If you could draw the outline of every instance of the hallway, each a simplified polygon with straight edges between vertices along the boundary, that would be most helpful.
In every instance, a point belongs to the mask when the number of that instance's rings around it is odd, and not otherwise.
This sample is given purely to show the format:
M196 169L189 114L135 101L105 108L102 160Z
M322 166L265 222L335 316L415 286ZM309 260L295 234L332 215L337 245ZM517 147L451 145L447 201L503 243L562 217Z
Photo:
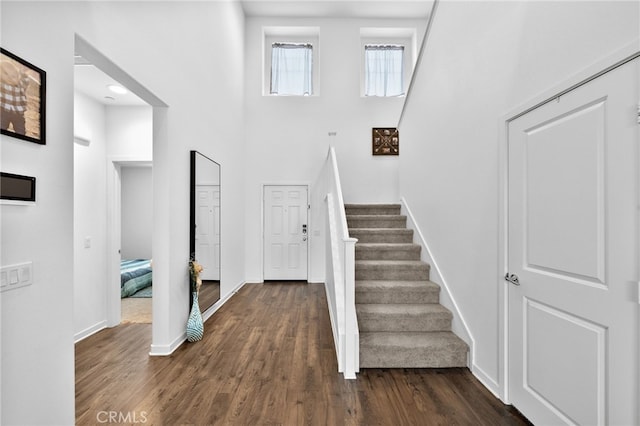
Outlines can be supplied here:
M183 424L222 424L245 425L253 424L392 425L495 425L520 425L528 423L512 407L505 406L478 382L466 368L446 369L364 369L355 380L344 380L337 369L326 299L323 284L270 282L263 284L247 284L206 322L204 340L194 343L184 343L169 357L148 357L151 335L151 324L127 324L100 332L76 344L76 424L81 425L95 424L110 419L110 423Z

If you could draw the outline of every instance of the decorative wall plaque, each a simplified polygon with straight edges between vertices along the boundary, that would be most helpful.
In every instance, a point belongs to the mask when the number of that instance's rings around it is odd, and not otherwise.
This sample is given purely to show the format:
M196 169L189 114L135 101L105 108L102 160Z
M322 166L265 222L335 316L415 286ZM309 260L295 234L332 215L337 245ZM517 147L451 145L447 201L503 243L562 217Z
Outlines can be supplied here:
M397 128L372 128L372 155L399 155L399 136Z

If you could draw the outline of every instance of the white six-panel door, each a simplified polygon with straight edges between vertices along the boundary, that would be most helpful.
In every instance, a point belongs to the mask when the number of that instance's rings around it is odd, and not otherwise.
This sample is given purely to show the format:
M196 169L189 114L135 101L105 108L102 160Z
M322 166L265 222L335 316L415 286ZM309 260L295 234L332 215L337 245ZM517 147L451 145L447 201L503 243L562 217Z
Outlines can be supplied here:
M307 221L308 201L308 190L306 186L278 186L264 186L264 280L307 280L307 261L308 239Z
M196 185L196 198L197 208L196 212L197 216L196 223L196 258L204 268L201 274L202 280L220 280L220 185Z
M509 165L508 262L509 273L517 275L520 285L509 285L509 389L511 402L535 424L630 425L638 423L638 141L637 107L639 68L637 60L626 64L511 122L508 134Z

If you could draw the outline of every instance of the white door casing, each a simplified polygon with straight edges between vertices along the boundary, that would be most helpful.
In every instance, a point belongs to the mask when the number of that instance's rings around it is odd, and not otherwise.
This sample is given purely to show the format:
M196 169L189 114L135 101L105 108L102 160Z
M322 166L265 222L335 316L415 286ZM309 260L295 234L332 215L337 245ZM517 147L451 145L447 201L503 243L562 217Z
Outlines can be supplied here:
M638 271L638 126L635 113L638 100L639 65L636 59L510 122L508 132L508 271L518 276L520 286L509 285L508 343L509 389L511 402L535 424L638 424L638 308L637 293Z
M264 241L263 245L264 259L264 280L307 280L308 275L307 268L308 236L307 222L308 206L308 189L306 185L269 185L264 187Z
M219 218L220 212L220 185L208 185L196 185L196 212L197 216L196 220L195 247L196 252L195 257L203 267L201 278L204 280L220 280L220 222Z

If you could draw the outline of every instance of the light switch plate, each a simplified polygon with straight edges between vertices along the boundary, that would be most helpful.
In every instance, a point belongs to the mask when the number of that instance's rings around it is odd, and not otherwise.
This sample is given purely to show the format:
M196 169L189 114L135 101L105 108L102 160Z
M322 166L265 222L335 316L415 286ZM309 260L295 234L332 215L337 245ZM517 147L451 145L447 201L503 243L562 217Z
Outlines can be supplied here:
M30 285L32 284L32 279L33 275L32 268L32 262L24 262L24 263L6 266L0 268L0 288L2 292Z

